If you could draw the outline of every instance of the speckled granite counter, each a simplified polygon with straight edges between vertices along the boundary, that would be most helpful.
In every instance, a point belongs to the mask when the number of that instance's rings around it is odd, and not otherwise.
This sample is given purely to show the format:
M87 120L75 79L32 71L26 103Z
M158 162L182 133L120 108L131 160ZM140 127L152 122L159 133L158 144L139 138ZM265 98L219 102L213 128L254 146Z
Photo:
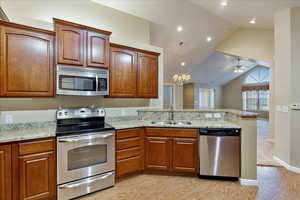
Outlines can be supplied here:
M116 121L110 122L108 123L117 129L140 128L138 127L161 127L180 128L239 128L241 127L237 125L226 121L190 121L193 123L190 125L172 125L168 124L160 125L152 124L151 121L141 120L132 120L128 121Z
M42 138L51 137L55 137L56 133L56 123L54 122L41 122L39 123L36 122L32 123L17 124L7 125L0 125L0 143L14 142L19 141L25 140Z

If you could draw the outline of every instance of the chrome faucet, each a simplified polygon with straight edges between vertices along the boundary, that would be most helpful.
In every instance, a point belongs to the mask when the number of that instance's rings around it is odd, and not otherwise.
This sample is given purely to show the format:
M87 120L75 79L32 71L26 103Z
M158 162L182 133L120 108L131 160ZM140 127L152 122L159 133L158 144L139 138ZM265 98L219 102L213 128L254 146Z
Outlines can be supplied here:
M170 107L169 115L169 119L170 121L174 121L174 108L172 104Z

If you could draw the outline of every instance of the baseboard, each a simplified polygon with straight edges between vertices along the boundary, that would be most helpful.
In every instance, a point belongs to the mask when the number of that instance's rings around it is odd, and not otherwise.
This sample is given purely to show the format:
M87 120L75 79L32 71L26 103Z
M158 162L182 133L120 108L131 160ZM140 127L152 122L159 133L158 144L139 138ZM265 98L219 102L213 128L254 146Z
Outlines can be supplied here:
M290 171L297 173L299 173L300 175L300 168L295 167L290 165L284 161L275 156L273 156L273 159L281 165Z
M258 180L244 179L239 179L239 181L241 185L252 186L258 186Z

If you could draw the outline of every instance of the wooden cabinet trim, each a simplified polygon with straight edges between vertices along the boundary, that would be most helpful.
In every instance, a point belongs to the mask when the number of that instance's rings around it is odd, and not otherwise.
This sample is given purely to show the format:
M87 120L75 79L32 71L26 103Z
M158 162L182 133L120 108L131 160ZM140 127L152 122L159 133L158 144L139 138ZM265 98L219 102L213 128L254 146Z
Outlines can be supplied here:
M138 137L134 137L136 138L129 138L125 139L117 140L117 150L120 150L129 148L136 147L140 146L140 138Z
M55 36L55 31L52 31L44 29L37 28L33 27L20 24L7 21L1 20L0 21L0 25L1 25L14 28L21 29L29 31L37 32L39 33L51 35Z
M156 56L158 56L161 54L159 53L145 50L132 47L127 46L114 43L110 43L110 46L113 47L117 48L126 49L128 50L137 52L142 53L148 54Z
M112 32L99 29L95 28L80 24L76 23L63 20L57 18L53 18L54 23L57 24L62 24L75 27L82 29L84 29L97 32L110 36L112 33Z
M174 137L197 138L198 136L198 130L196 129L187 129L169 128L146 128L146 136L166 137Z

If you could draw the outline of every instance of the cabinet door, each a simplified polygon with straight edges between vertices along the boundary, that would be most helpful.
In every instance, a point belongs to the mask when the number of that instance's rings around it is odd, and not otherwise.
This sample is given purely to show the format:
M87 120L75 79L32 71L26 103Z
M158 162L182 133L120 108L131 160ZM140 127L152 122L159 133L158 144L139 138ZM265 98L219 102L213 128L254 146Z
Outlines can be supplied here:
M55 162L53 152L47 152L49 153L24 156L19 158L19 169L20 177L19 198L20 200L31 199L52 199L55 193L56 185L55 167Z
M58 63L63 64L77 65L81 66L84 65L85 53L85 30L84 30L70 26L58 24L56 24L57 40L57 46L58 44L57 51Z
M87 31L87 66L94 67L104 68L108 68L109 58L109 36L95 32L89 31Z
M171 156L170 155L171 151L170 150L171 146L170 143L170 139L165 137L146 137L145 140L145 168L148 169L156 170L169 171L170 167L170 160Z
M54 82L53 78L54 74L53 58L54 48L54 36L20 29L5 27L0 27L1 31L1 79L1 96L53 96L54 94L53 88Z
M138 97L149 98L157 98L158 96L158 57L156 56L142 53L138 53L138 79L137 84L138 88L137 93L138 93Z
M137 82L136 83L137 71L137 53L132 51L127 50L120 48L111 47L111 51L110 74L110 96L113 97L135 97L137 88L136 86Z
M172 158L173 156L172 163L172 170L178 172L192 172L196 173L197 171L197 154L197 140L195 139L175 138L173 140L173 149Z
M0 200L10 200L11 198L12 190L12 182L11 163L11 145L3 145L5 146L0 146Z

